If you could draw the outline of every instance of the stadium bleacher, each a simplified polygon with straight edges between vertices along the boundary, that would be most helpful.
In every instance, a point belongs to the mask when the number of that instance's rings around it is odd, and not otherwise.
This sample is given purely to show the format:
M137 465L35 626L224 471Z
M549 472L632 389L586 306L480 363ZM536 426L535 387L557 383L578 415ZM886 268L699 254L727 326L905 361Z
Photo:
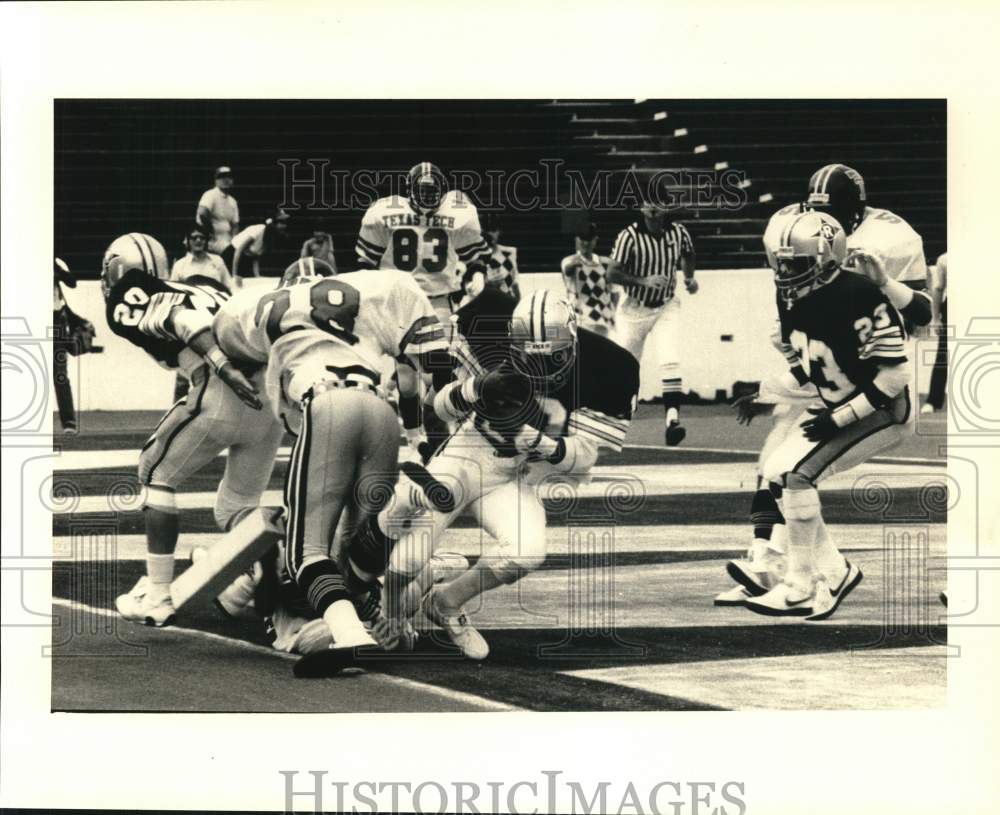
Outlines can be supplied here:
M201 193L211 185L212 168L223 163L234 167L243 225L259 222L282 199L285 168L278 161L300 161L299 175L313 172L304 162L328 160L327 170L349 175L365 171L404 171L418 160L431 160L450 173L492 173L472 195L482 208L504 212L505 242L518 246L522 271L553 271L573 244L569 234L576 222L589 215L602 227L602 252L631 214L613 205L577 212L565 174L555 185L545 183L546 173L576 171L585 186L600 172L607 174L612 199L630 172L644 176L659 171L718 174L721 168L745 174L744 200L736 210L686 199L679 213L696 238L699 268L762 267L760 238L766 218L779 206L798 199L812 170L833 160L851 164L866 177L871 203L902 214L923 236L930 260L946 248L946 109L944 101L839 101L735 100L549 101L129 100L59 100L55 120L55 248L82 277L97 276L103 247L115 236L131 229L155 234L176 255ZM353 267L353 248L364 202L313 211L309 218L295 217L286 250L262 263L265 273L275 273L311 230L313 214L335 238L339 266ZM542 204L519 212L511 200L515 195ZM328 177L324 198L331 203L339 189ZM514 172L538 173L538 181L523 175L514 188Z

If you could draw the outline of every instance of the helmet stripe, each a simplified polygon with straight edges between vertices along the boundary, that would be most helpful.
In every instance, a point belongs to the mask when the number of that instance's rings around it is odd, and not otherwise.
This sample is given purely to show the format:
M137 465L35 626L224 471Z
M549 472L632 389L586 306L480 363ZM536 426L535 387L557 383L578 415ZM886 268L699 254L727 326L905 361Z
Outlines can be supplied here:
M541 341L546 341L545 330L545 313L546 303L549 292L550 291L546 289L543 294L540 309L540 315L539 324L541 336L537 338Z
M150 242L150 237L144 234L140 234L141 237L149 255L155 276L159 278L162 278L166 277L166 270L161 271L158 266L157 261L157 257Z
M130 240L134 243L142 260L144 273L149 274L149 270L145 254L142 249L142 247L136 237L137 233L129 233L128 236Z
M781 248L788 247L790 244L791 233L795 226L806 213L800 213L787 224L781 236L780 243Z

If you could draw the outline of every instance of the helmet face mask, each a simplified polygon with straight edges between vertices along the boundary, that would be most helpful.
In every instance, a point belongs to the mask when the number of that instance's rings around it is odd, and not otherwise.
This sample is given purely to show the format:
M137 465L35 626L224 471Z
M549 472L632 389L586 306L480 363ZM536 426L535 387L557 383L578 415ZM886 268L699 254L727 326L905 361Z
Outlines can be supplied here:
M553 292L538 290L520 301L511 318L510 336L511 344L511 360L515 368L537 386L560 385L568 379L575 363L577 344L577 329L575 313L566 301Z
M411 206L417 211L427 213L435 211L440 205L446 190L446 182L443 174L439 168L428 162L422 162L412 167L408 175L408 195Z
M306 280L311 280L317 278L334 277L335 273L332 267L323 260L311 257L297 259L285 269L276 289L288 288Z
M833 280L839 271L846 257L846 234L838 222L826 213L809 211L794 218L785 229L781 238L781 244L775 251L775 282L780 296L788 308Z

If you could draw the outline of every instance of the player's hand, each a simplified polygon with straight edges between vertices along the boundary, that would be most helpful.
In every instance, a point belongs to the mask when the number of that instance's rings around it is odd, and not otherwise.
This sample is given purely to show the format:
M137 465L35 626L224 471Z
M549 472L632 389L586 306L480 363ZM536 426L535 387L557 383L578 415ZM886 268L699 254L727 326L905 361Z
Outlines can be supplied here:
M687 293L692 295L697 293L699 289L699 285L696 279L692 277L690 278L684 277L684 283Z
M757 415L761 415L767 413L771 410L772 406L768 404L762 404L757 402L759 394L757 391L737 398L731 403L733 408L737 413L737 420L739 424L748 426Z
M818 442L826 441L834 436L839 429L832 417L832 411L828 408L811 408L806 411L813 417L802 423L801 427L805 436L809 441Z
M888 282L888 277L882 259L875 254L859 249L850 252L843 265L849 270L865 276L880 288Z
M657 292L668 290L670 283L670 279L665 275L655 275L647 278L643 278L644 286L647 288Z
M486 284L485 278L482 272L476 272L471 277L466 287L467 294L472 298L478 297L484 289Z
M527 455L527 460L532 463L550 458L556 451L559 443L547 436L540 430L528 425L522 425L512 439L513 444L518 453Z
M229 361L218 368L216 372L219 377L239 398L246 405L257 410L262 409L262 403L258 396L257 388Z

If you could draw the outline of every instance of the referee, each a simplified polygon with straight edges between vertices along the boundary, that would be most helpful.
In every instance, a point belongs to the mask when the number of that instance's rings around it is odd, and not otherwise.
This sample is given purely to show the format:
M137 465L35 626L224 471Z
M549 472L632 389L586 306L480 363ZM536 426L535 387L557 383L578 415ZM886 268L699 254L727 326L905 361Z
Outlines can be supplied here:
M615 315L615 340L634 355L640 362L647 337L653 342L660 373L665 414L665 443L674 447L684 439L686 432L680 423L679 409L682 386L679 362L679 302L674 298L678 266L682 270L685 288L690 295L699 290L695 277L695 250L689 233L683 225L672 220L664 206L648 200L641 207L642 219L628 226L618 234L611 256L608 272L608 282L619 284L625 289Z

